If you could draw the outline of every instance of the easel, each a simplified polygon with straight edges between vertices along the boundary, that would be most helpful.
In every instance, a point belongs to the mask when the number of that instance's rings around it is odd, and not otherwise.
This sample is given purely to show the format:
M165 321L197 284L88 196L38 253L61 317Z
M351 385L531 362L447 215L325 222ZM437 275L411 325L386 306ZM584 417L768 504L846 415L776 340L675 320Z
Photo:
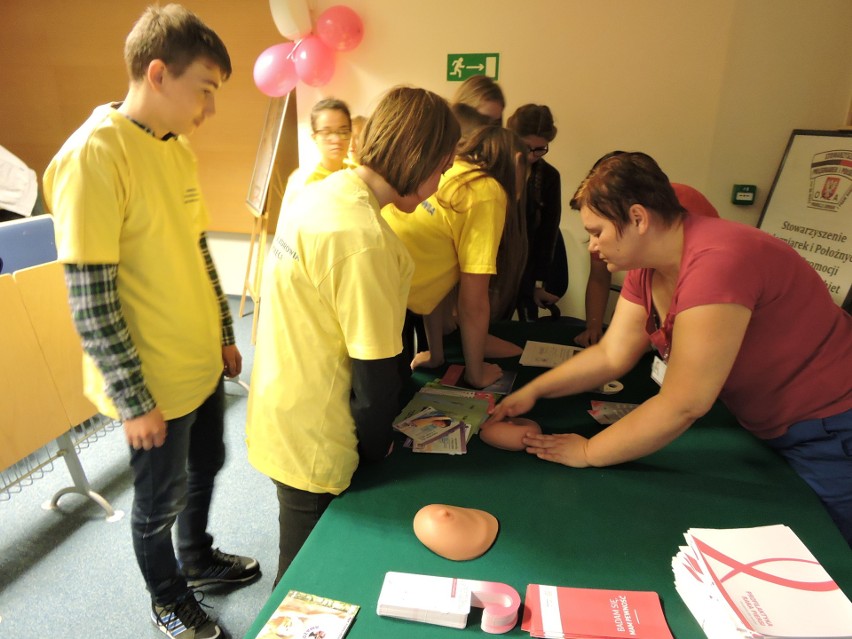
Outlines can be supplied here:
M253 219L250 243L243 290L239 310L240 318L245 315L246 298L250 298L253 303L252 333L251 340L253 345L256 341L257 326L260 310L262 280L270 228L274 234L286 185L286 179L298 166L298 148L295 91L286 96L271 99L258 148L253 174L246 202Z

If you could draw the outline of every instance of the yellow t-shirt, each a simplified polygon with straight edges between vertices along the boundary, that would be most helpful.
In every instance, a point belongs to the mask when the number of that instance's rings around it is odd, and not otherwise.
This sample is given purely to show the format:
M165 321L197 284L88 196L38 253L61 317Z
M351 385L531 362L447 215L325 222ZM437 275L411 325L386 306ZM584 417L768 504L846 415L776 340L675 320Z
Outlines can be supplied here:
M281 205L281 216L290 207L296 198L307 185L320 181L335 173L319 163L311 169L303 168L298 168L291 173L288 179ZM345 159L342 169L353 168L357 166Z
M118 264L117 293L130 335L141 359L143 377L165 419L181 417L196 409L214 390L222 371L220 314L216 297L198 241L208 222L208 212L201 196L194 153L180 136L166 141L156 139L108 105L99 107L69 139L49 165L44 176L45 200L54 215L58 260L67 264ZM84 391L103 414L118 419L117 411L106 393L102 374L88 355L84 359Z
M405 307L413 265L406 249L380 216L377 200L353 170L343 170L305 188L280 220L270 253L271 268L264 277L263 310L259 323L246 425L249 462L259 471L286 485L309 492L339 494L348 487L358 463L357 436L349 404L351 389L351 359L372 360L396 356L402 349L401 337Z
M442 176L438 192L420 204L412 214L405 213L388 204L382 211L382 215L409 251L415 264L407 308L418 314L429 314L459 281L460 272L472 274L495 274L497 254L505 223L506 207L506 193L496 180L487 176L472 179L478 169L473 165L457 159L453 166Z

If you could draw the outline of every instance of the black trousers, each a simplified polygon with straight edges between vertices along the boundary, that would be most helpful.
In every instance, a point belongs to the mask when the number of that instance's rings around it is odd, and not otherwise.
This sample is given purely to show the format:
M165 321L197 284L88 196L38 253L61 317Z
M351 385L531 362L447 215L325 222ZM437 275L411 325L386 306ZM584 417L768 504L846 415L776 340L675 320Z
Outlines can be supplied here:
M314 493L294 488L276 481L272 480L276 487L279 506L279 565L273 588L278 583L326 509L336 496L328 493Z

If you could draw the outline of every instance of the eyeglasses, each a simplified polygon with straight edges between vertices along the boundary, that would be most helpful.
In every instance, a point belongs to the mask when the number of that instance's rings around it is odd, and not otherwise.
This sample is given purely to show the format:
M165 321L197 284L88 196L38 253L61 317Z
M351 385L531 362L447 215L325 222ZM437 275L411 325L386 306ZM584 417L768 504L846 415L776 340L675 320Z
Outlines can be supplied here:
M352 134L350 130L336 130L323 129L314 132L314 135L325 141L335 136L337 136L341 140L346 140L350 139Z
M528 152L536 157L542 157L548 153L549 149L549 144L541 147L528 147Z

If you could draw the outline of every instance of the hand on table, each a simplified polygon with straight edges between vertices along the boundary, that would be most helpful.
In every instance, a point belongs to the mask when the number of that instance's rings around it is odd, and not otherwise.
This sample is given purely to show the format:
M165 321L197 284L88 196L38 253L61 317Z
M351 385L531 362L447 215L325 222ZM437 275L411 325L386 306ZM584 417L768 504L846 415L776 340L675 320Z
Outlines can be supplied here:
M562 434L528 434L523 437L522 442L526 447L526 452L544 460L559 463L570 467L581 468L590 466L586 458L586 447L589 440L577 434L570 433Z
M128 444L137 450L141 449L150 450L155 447L161 447L165 441L168 428L158 407L141 416L124 421L124 430Z
M574 338L574 342L579 345L584 347L588 347L598 343L602 337L604 331L600 328L588 328Z
M465 381L474 388L483 388L497 382L502 376L502 370L499 365L487 362L483 362L480 371L476 374L471 371L471 367L465 365Z
M444 363L443 357L433 356L431 351L421 351L416 354L411 362L410 367L413 370L419 367L432 368L436 368L440 366Z

